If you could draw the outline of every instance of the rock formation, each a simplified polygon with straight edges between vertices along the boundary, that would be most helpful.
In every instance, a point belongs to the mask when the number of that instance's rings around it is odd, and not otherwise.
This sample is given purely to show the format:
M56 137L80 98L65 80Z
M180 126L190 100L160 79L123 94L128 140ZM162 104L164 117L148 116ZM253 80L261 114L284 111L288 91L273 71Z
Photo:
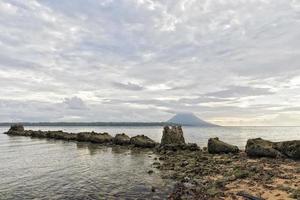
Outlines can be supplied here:
M130 144L130 137L123 133L121 134L117 134L114 138L113 140L114 144L121 145L126 145Z
M170 128L169 126L165 126L163 130L163 135L161 141L161 145L179 144L185 144L185 140L183 134L183 132L181 126L173 126Z
M279 157L283 157L283 154L274 148L275 146L276 145L272 142L267 140L264 140L260 138L255 138L257 139L249 139L247 142L245 150L248 156L257 157L270 157L274 158Z
M296 159L300 159L300 140L295 140L291 141L279 142L275 143L275 147L274 148L276 149L286 156L292 158Z
M108 143L112 141L113 139L113 137L107 133L103 133L89 132L82 132L77 134L77 140L79 141L83 141L97 143Z
M163 130L163 134L162 136L161 143L158 150L161 151L172 150L170 151L185 150L196 151L201 149L199 148L197 144L193 143L186 144L185 141L183 134L183 130L182 130L181 126L174 126L168 127L170 126L165 126Z
M281 142L273 142L259 138L255 138L257 139L249 139L247 142L246 148L245 150L248 156L257 157L270 157L274 158L281 157L287 157L295 159L300 159L300 140L289 141Z
M9 132L23 132L25 130L23 125L21 124L15 124L11 126L9 130Z
M148 137L144 135L140 135L133 137L130 139L130 143L136 147L149 148L155 147L156 145L156 144L153 140Z
M219 140L219 138L215 137L217 138L210 138L208 141L208 152L213 154L226 153L237 153L239 152L239 148L237 146L231 145Z

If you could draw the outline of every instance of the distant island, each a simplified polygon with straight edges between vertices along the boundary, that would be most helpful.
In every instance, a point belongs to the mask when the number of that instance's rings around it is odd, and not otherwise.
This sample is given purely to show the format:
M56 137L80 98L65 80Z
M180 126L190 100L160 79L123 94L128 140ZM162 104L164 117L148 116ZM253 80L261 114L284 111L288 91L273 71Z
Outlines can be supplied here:
M219 126L205 121L197 117L195 114L191 113L180 113L178 114L177 114L169 120L168 119L167 123L180 124L184 126L189 126L206 127L212 127Z
M207 122L200 119L192 113L181 113L177 114L166 122L18 122L25 126L165 126L170 125L168 126L176 125L189 126L208 127L212 127L217 126L217 125L210 123ZM4 123L0 123L0 126L10 126L16 122L6 122Z

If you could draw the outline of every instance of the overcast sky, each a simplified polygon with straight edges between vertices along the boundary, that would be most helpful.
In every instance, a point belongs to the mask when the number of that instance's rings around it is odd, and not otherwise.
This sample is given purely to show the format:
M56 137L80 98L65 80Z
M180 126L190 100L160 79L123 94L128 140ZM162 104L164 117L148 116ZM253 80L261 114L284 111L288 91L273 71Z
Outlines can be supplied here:
M0 122L23 121L165 121L177 112L193 112L204 120L222 125L300 125L300 1L294 0L135 0L0 0Z

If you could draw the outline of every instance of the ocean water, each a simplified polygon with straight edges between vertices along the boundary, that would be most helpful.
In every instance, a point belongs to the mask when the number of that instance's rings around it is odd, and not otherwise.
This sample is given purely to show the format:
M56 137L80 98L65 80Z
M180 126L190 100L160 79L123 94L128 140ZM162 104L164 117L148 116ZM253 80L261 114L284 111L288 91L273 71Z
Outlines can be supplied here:
M171 189L173 182L169 180L162 179L160 172L155 170L154 174L150 175L146 172L152 167L153 159L156 155L149 151L133 151L120 147L105 147L95 144L75 142L70 142L48 139L41 139L25 137L11 136L3 134L10 127L0 127L0 199L72 199L159 199L166 198ZM253 138L260 137L274 141L292 140L296 139L300 140L300 127L227 127L205 128L183 127L185 137L187 142L191 142L196 143L202 147L206 146L208 138L213 137L218 137L222 140L238 146L243 149L248 138ZM39 130L61 130L69 132L94 131L99 132L107 132L114 136L117 133L125 133L131 136L142 134L146 135L159 142L162 134L162 127L25 127L26 129ZM152 187L157 188L155 192L150 191Z

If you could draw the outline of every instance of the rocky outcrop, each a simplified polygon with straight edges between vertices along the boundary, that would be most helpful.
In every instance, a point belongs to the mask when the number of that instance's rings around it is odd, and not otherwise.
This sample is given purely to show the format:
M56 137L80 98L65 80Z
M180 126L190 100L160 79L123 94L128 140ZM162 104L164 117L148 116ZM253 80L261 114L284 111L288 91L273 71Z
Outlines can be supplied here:
M21 133L25 131L23 130L25 130L23 125L21 124L15 124L11 125L10 129L6 132L5 133L5 134L16 135L23 134Z
M156 146L156 144L153 140L148 137L144 135L140 135L133 137L130 139L130 143L136 147L148 148L152 148Z
M119 145L129 145L130 143L130 137L123 133L121 134L116 134L116 135L113 140L113 143Z
M185 144L185 140L183 134L183 132L181 126L173 126L170 128L169 126L165 126L163 131L163 135L161 141L161 145L180 144Z
M64 132L62 131L47 131L46 133L46 137L49 138L57 139L68 140L77 140L77 134ZM43 133L42 131L42 135L44 135Z
M278 157L282 157L284 156L281 152L276 149L275 148L275 143L272 142L267 140L264 140L260 138L255 138L257 139L249 139L247 142L245 150L248 156L257 157L270 157L274 158Z
M79 141L83 141L97 143L108 143L112 141L113 139L113 137L107 133L103 133L89 132L82 132L77 134L77 140Z
M212 154L229 153L237 153L239 152L239 148L237 146L231 145L219 140L219 138L215 137L217 138L210 138L208 141L208 152Z
M182 130L181 126L174 126L168 127L170 126L165 126L163 130L163 135L161 141L161 143L158 149L160 151L166 151L166 150L170 151L185 150L196 151L200 150L200 148L197 144L193 143L186 144L185 141L183 134L183 130Z
M300 140L295 140L291 141L279 142L275 143L274 148L279 151L286 156L292 158L296 159L300 159Z

